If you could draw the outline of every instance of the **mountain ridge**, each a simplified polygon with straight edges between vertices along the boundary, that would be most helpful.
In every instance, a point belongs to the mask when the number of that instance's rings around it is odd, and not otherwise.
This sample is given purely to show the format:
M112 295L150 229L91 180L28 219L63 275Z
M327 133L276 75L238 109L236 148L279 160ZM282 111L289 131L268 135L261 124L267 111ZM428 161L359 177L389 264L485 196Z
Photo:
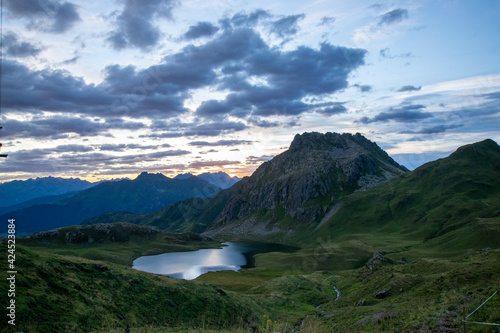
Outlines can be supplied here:
M84 190L99 184L100 183L93 183L77 178L65 178L48 176L50 177L39 177L35 179L31 178L27 180L16 180L0 184L0 207L6 207L11 206L41 197L57 195Z
M37 205L1 215L0 218L9 219L13 218L17 220L16 231L20 233L30 233L67 226L79 224L86 219L108 212L128 211L135 213L150 213L177 201L192 197L207 197L212 196L219 192L220 188L198 178L192 178L184 180L175 180L160 174L150 174L143 172L134 180L127 179L116 182L105 182L78 193L68 198L49 204Z

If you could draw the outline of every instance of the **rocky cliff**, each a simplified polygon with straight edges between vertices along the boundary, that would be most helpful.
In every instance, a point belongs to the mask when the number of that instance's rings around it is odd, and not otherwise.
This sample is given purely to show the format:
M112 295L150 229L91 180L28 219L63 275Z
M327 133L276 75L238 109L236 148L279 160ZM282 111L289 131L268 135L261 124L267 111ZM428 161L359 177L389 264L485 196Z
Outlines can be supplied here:
M324 216L338 204L342 197L359 190L364 190L384 182L407 171L405 167L399 165L377 145L359 134L315 133L305 133L295 137L288 150L260 166L251 177L242 180L239 189L229 200L205 234L211 236L230 234L270 234L288 229L293 230L286 222L311 226L319 223Z

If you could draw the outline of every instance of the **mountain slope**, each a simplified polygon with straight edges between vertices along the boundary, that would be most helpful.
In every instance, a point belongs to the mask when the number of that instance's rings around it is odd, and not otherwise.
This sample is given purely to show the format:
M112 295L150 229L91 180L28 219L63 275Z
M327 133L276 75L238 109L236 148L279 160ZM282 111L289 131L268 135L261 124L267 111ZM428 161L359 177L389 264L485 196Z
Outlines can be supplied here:
M0 207L10 206L41 197L65 194L66 193L84 190L96 185L96 184L76 178L67 179L51 177L46 177L42 178L30 179L23 181L13 181L0 184Z
M318 223L345 195L372 187L407 171L404 167L399 165L374 143L359 134L315 133L305 133L295 137L288 151L261 165L252 176L243 181L237 193L231 198L206 232L210 236L246 234L266 235L276 233L292 233L301 227L310 227Z
M72 196L78 193L78 192L70 192L62 194L39 197L26 201L10 206L2 207L1 208L2 215L7 213L12 212L33 206L38 205L46 204L56 202Z
M183 180L171 179L160 174L153 174L143 173L133 180L124 180L117 182L106 182L81 192L69 198L54 203L34 206L0 216L5 219L13 218L17 221L16 231L20 233L31 233L66 226L78 224L87 219L106 212L117 212L126 211L136 213L150 213L180 200L192 197L207 197L212 196L218 192L219 188L200 179L194 178Z
M191 177L196 177L200 179L204 180L222 189L226 189L232 186L236 183L241 179L237 177L231 177L227 174L221 171L217 173L208 173L210 172L200 174L195 176L189 173L176 176L174 179L187 179Z
M470 248L496 247L500 238L500 146L490 139L462 147L447 158L428 163L410 172L368 191L356 193L344 199L344 204L332 218L311 235L311 239L324 235L332 235L331 242L340 242L346 239L357 239L363 244L373 243L372 239L386 239L397 238L403 240L411 240L417 248L432 249L445 252Z

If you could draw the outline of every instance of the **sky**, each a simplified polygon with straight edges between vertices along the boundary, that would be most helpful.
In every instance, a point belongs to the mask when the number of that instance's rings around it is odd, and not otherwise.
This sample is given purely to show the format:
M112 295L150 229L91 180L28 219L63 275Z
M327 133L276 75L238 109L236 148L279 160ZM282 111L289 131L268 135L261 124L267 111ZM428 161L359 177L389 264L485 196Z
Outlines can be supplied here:
M2 16L1 131L2 152L10 156L0 161L0 182L48 176L97 180L128 177L134 178L143 171L158 172L170 177L184 173L223 172L240 177L249 175L261 164L287 149L296 134L307 132L361 133L387 151L397 162L411 169L433 160L445 157L461 146L490 138L500 142L500 0L339 1L139 0L3 0Z

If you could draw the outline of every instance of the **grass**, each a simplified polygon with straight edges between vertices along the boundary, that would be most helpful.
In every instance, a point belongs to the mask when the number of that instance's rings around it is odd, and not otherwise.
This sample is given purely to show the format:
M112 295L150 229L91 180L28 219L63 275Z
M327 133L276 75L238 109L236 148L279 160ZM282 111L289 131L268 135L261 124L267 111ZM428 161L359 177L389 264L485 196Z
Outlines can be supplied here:
M192 233L179 234L165 233L150 227L139 226L128 223L115 223L109 224L86 226L76 226L61 228L56 236L49 237L45 236L40 239L22 239L22 243L40 251L49 253L95 260L107 261L132 267L133 260L141 256L159 254L169 252L193 251L203 248L214 248L219 247L221 243L204 238ZM69 243L66 238L71 233L79 235L80 239ZM92 242L87 241L91 238Z
M79 249L56 243L45 249L31 244L18 247L16 261L18 266L17 299L18 322L23 332L122 332L128 323L134 332L288 332L301 328L301 332L340 332L361 331L380 332L460 330L463 306L469 314L497 288L500 274L500 250L468 250L439 253L420 247L416 243L393 237L377 238L375 234L359 234L338 243L325 241L318 246L307 248L291 253L266 253L256 255L256 268L242 270L238 272L226 271L208 273L193 281L185 281L137 271L120 262L83 258ZM500 322L500 297L495 297L473 316L476 321ZM374 248L384 253L389 261L378 263L371 272L363 263L371 257ZM477 325L469 324L468 332L497 332ZM127 241L114 249L128 255ZM386 298L376 298L374 294L384 290L389 290ZM96 251L100 251L110 244L94 244ZM2 278L0 289L6 288L6 280ZM340 290L341 297L336 301L337 294L333 286ZM402 255L411 263L402 263ZM149 251L144 243L141 251ZM135 252L142 247L137 243ZM1 252L6 253L4 244ZM66 251L66 255L56 254Z

